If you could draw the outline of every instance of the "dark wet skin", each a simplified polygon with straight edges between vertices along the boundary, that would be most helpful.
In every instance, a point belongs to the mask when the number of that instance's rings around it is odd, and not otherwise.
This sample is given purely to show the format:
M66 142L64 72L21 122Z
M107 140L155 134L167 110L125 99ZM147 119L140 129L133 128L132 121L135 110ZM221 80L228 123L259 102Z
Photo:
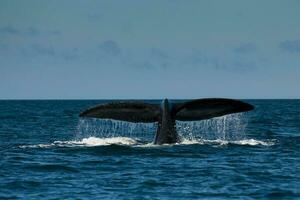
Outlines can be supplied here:
M161 112L162 113L158 123L158 127L156 135L154 140L154 144L170 144L179 142L180 140L176 130L176 124L174 116L172 114L172 109L171 105L167 99L166 99L162 102L161 109L162 109Z
M180 138L176 130L176 120L183 121L195 121L204 120L229 114L249 111L255 109L252 105L238 100L219 98L208 98L204 99L197 99L183 102L183 103L172 103L167 100L169 99L164 99L161 105L147 103L140 101L120 101L103 104L97 106L89 109L83 112L78 116L83 117L87 117L105 119L109 119L120 120L135 123L149 123L158 122L158 128L154 140L154 144L171 144L180 142Z

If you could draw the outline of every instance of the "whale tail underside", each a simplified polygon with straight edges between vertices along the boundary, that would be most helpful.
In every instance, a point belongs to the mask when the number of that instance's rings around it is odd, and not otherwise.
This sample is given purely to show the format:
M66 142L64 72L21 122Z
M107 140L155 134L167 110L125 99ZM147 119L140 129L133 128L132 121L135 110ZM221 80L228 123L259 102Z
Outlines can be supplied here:
M209 119L215 117L217 117L229 114L244 112L249 111L254 109L255 108L251 105L247 103L237 100L217 98L210 98L208 99L200 99L189 101L186 102L178 105L177 104L174 111L175 113L175 119L181 121L192 121Z
M81 113L79 116L82 117L98 118L105 119L111 119L132 122L137 122L135 123L141 122L146 123L157 122L159 118L160 114L160 107L157 105L153 104L145 103L141 101L120 101L118 102L114 102L103 104L93 107Z
M218 98L207 98L205 99L199 99L195 100L187 101L183 103L172 103L172 107L170 111L173 119L181 121L190 121L203 120L221 116L229 114L249 111L255 109L252 105L238 100ZM78 116L85 117L107 119L111 119L124 121L138 123L150 123L157 122L161 120L162 111L159 104L154 104L146 103L142 101L119 101L98 105L83 112Z

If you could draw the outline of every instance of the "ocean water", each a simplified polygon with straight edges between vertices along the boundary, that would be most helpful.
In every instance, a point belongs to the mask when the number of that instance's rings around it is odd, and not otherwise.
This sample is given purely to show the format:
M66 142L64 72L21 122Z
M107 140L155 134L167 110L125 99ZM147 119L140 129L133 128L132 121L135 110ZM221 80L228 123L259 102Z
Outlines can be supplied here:
M94 105L105 102L100 100L56 101L17 101L1 100L0 108L0 199L275 199L300 199L300 100L246 100L255 106L255 110L247 113L230 115L200 122L177 122L177 129L182 139L182 143L171 145L152 145L157 124L137 124L108 120L79 119L78 114L82 111Z

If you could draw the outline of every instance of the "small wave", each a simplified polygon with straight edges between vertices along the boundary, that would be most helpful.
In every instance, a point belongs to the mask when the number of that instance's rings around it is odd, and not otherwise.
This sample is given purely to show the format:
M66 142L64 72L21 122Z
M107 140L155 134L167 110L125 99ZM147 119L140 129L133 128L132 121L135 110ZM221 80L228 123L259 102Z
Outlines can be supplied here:
M37 144L35 145L20 145L19 148L49 148L55 145L53 144Z
M126 137L116 137L106 138L88 137L81 140L61 141L56 141L50 144L23 145L18 147L23 148L40 148L63 147L72 147L81 146L90 147L97 146L118 145L133 146L150 148L153 147L169 146L178 145L229 145L233 144L238 145L244 145L255 146L259 145L264 146L271 146L275 144L275 140L271 140L265 141L252 139L234 140L233 141L217 139L215 140L195 139L189 140L191 139L184 139L180 142L175 144L156 145L152 143L141 144L136 140L132 138Z
M235 140L229 141L231 140L224 140L218 139L214 140L196 139L182 139L181 142L173 144L169 144L157 145L153 143L151 143L136 145L139 147L151 148L152 147L165 147L177 145L179 146L182 145L215 145L219 146L226 145L230 145L235 144L233 145L252 146L270 146L275 145L275 141L274 140L270 140L266 141L251 139Z
M28 145L23 145L18 147L23 148L42 148L59 147L65 147L84 146L91 146L89 147L96 146L104 146L116 144L117 145L133 145L137 144L137 141L134 139L126 137L119 137L105 138L90 137L86 138L81 139L83 140L62 141L56 141L50 144L46 144Z
M80 141L72 141L71 144L81 145L88 146L101 146L114 144L121 145L133 145L137 143L138 142L134 139L126 137L118 137L106 138L88 137L90 138L85 138Z
M180 144L188 145L195 144L209 144L226 145L234 144L239 145L245 145L254 146L258 145L265 146L271 146L275 144L275 141L273 140L264 141L260 140L251 139L233 140L232 141L228 140L223 140L219 139L213 140L197 139L191 140L184 139Z
M275 145L275 140L261 141L262 140L248 139L244 139L246 140L241 140L233 142L233 144L244 145L250 145L252 146L257 145L270 146Z

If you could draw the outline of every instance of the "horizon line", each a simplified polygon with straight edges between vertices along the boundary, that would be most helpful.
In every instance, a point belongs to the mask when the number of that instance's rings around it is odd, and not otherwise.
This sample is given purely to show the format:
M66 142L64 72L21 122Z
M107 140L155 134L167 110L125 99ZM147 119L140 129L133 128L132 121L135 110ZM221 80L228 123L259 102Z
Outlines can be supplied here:
M75 98L23 98L25 99L19 98L10 98L4 99L0 98L0 101L55 101L59 100L64 101L77 101L84 100L88 101L95 100L105 100L109 101L120 100L161 100L166 98L164 98L121 98L81 98L83 99ZM300 98L224 98L225 99L229 99L248 100L300 100ZM218 97L206 97L204 98L169 98L167 99L174 100L186 100L201 99L212 98L216 98ZM218 98L223 98L222 96Z

